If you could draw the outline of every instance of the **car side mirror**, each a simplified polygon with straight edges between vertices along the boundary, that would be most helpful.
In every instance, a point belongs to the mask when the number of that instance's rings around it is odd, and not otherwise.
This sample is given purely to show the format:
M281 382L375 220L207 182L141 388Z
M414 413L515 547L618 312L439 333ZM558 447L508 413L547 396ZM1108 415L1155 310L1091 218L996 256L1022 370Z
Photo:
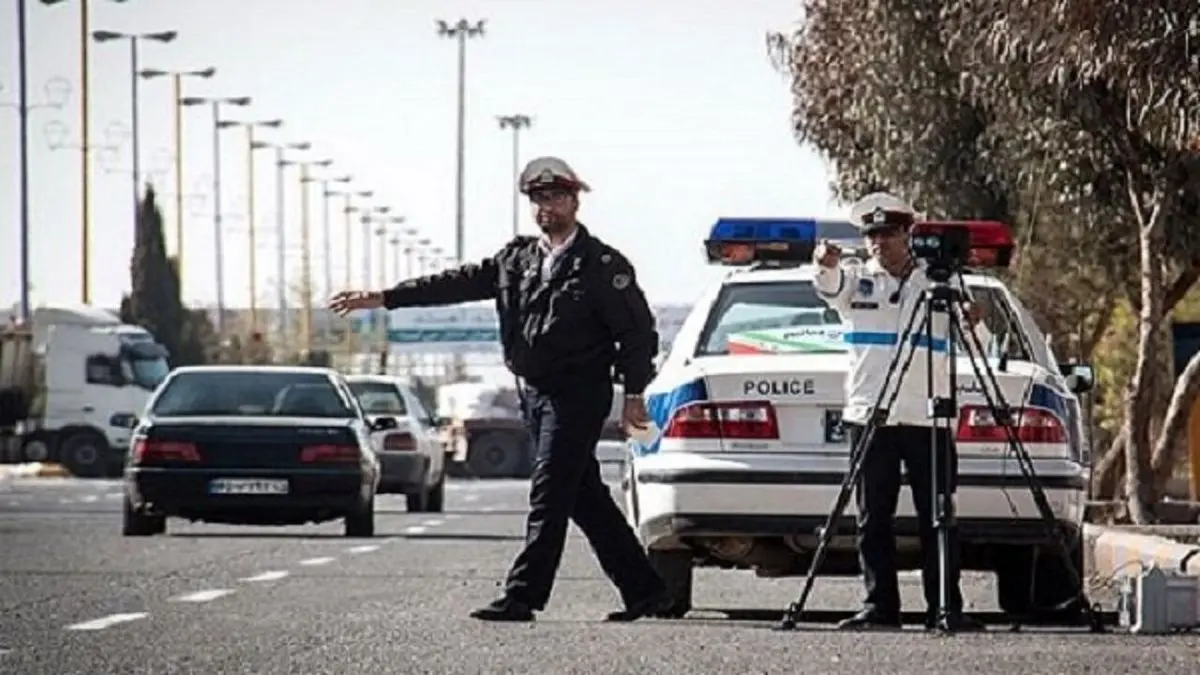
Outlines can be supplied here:
M1094 368L1088 364L1065 364L1062 368L1062 372L1065 378L1068 389L1075 394L1079 394L1088 392L1092 390L1095 384L1095 375Z
M383 431L395 429L399 426L396 418L388 416L383 416L381 417L377 417L372 421L370 423L370 429L373 431Z
M138 416L127 413L115 413L110 418L109 422L110 426L117 428L132 429L138 424Z

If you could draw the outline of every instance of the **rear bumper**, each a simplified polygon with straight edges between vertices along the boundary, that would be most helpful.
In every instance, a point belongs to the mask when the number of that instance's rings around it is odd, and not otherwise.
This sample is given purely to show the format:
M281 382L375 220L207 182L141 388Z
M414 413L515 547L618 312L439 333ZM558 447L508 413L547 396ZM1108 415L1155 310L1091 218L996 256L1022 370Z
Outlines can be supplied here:
M679 456L673 458L649 457L635 460L636 486L623 481L623 490L637 493L631 518L645 544L686 537L750 536L811 538L812 544L834 506L845 474L845 458L837 460L841 470L832 470L826 459L814 460L772 458L770 469L754 467L754 462L741 459L715 462L699 456L694 464ZM960 540L965 543L1012 544L1046 543L1051 539L1027 483L1020 471L977 472L981 465L960 462L959 484L954 499ZM1086 494L1086 471L1075 464L1073 471L1064 462L1037 478L1058 522L1080 523ZM894 527L897 537L916 537L918 520L906 478L898 501ZM838 534L854 535L857 510L852 498L838 523Z
M414 493L425 489L429 482L430 458L426 455L415 452L390 452L385 451L377 453L381 468L381 475L379 487L379 493Z
M278 524L315 522L340 517L358 510L370 501L371 485L359 470L312 470L285 472L270 470L171 469L129 467L125 473L126 493L135 509L175 517L216 522ZM218 478L284 479L289 482L287 494L262 495L210 494L211 481Z

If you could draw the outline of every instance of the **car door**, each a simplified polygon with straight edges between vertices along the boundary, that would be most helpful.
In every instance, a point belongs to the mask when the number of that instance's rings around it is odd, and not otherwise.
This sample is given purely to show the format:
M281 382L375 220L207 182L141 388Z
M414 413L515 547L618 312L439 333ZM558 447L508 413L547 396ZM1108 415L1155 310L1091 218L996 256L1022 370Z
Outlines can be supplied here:
M421 452L430 458L431 474L435 481L442 475L444 468L445 454L442 449L433 418L423 405L418 397L405 387L399 387L411 417L417 428L417 440Z

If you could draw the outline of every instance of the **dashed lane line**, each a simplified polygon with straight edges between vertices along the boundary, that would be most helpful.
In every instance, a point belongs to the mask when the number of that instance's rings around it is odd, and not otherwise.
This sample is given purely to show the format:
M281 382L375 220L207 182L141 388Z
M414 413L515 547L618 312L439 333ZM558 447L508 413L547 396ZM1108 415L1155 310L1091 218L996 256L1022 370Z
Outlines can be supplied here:
M298 564L305 566L313 566L324 565L332 562L336 559L333 557L316 557L308 559L302 560Z
M377 550L381 547L378 545L364 545L352 547L346 551L350 554L353 555L372 552Z
M91 631L107 629L113 626L146 618L150 614L147 612L133 612L131 613L119 613L67 626L65 630L78 631Z
M434 527L442 525L445 522L442 520L435 519L431 520L423 521L422 525L429 527Z
M210 589L185 594L174 598L170 601L185 603L206 603L234 593L232 589Z
M414 535L415 534L421 534L425 532L427 528L423 526L409 526L404 529L404 534Z
M239 581L248 583L267 582L279 580L289 576L290 572L283 570L272 570L248 577L239 579Z

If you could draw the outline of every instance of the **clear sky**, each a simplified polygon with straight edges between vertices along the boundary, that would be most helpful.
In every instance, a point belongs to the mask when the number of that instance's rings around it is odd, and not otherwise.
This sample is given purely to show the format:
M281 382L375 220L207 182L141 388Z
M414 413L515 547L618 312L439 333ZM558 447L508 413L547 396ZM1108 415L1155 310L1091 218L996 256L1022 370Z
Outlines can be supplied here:
M202 0L91 0L92 29L136 32L178 30L173 44L143 43L141 66L165 69L218 68L215 79L186 81L186 95L254 97L249 109L229 108L230 119L284 119L282 130L259 132L264 141L312 141L314 150L297 158L334 159L330 174L354 174L353 188L375 190L371 204L388 206L448 253L454 250L456 52L454 42L438 36L434 19L487 18L486 36L468 42L467 77L466 253L469 259L490 254L511 232L511 133L499 130L495 115L524 112L535 120L522 137L522 155L553 154L567 159L594 189L582 203L581 220L632 259L652 302L689 302L717 272L703 265L700 241L717 216L829 216L840 210L829 199L827 170L820 159L794 142L790 131L788 82L769 65L764 33L789 27L799 15L795 0ZM46 83L65 77L73 91L64 108L31 111L31 256L34 305L80 301L80 151L50 148L47 124L77 147L79 140L79 0L48 7L29 0L30 90L33 104L47 102ZM129 49L124 42L92 44L92 143L120 148L92 154L92 302L114 307L128 286L132 225ZM216 296L212 208L212 120L206 107L184 112L185 301L212 305ZM222 135L225 295L229 306L248 306L246 139L240 128ZM169 250L175 251L171 85L168 80L140 82L142 171L156 184L167 223ZM0 305L10 306L19 298L17 114L11 106L0 112ZM275 174L269 154L257 154L259 302L273 305L276 263ZM0 102L16 101L17 76L15 3L7 3L0 21ZM294 173L286 180L289 276L295 280L299 263L299 185ZM320 291L324 262L320 197L312 195L314 280ZM345 279L341 214L334 219L332 266L336 287ZM361 276L358 225L353 229L354 276ZM533 226L523 211L523 230Z

